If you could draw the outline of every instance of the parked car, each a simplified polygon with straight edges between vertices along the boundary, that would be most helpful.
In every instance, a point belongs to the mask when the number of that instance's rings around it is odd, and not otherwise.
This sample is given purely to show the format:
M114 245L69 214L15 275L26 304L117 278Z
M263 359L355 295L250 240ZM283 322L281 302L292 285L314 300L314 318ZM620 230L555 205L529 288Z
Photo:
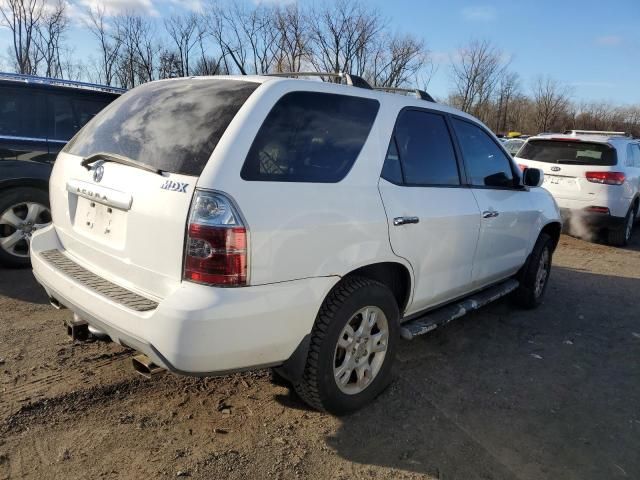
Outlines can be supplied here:
M70 308L69 330L78 338L86 325L144 354L134 360L135 369L149 375L161 368L185 375L216 375L253 368L274 367L312 407L338 414L356 410L377 396L388 384L399 337L412 338L510 292L523 307L535 308L543 297L561 227L557 206L542 184L539 169L520 170L492 133L474 117L434 102L373 90L346 74L350 86L273 76L206 77L157 81L132 89L95 117L60 153L51 178L52 225L36 232L31 243L33 271L55 305Z
M541 168L545 173L544 187L553 194L570 229L581 235L604 233L610 244L621 246L626 245L631 236L633 225L640 213L640 141L629 137L620 132L601 132L579 131L566 134L554 134L531 137L518 153L516 161L524 167Z
M90 84L14 74L0 73L0 263L15 266L29 265L29 243L32 229L40 227L49 214L48 189L48 175L51 171L51 165L60 150L75 133L97 113L122 93L120 89Z

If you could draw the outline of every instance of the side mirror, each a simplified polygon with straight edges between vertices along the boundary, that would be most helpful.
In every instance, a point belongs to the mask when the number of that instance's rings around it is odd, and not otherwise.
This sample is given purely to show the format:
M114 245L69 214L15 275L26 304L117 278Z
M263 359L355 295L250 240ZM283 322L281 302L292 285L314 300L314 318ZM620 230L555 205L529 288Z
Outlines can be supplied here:
M544 174L542 170L535 168L525 168L523 172L523 182L525 186L534 187L538 187L542 185L544 178Z

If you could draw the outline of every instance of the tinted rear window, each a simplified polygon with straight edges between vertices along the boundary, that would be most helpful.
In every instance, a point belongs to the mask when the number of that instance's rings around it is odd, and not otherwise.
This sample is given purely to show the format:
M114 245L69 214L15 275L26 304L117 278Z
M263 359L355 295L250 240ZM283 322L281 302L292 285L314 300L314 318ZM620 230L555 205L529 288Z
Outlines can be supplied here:
M576 141L542 140L529 140L518 153L519 158L549 163L587 165L611 166L616 165L616 153L614 148L604 144Z
M40 139L45 139L47 136L45 125L44 108L41 95L31 88L0 86L0 135L4 136L25 137Z
M146 84L131 90L99 113L79 132L65 148L68 153L84 156L102 152L119 154L164 171L190 175L200 175L210 156L231 121L253 91L258 87L258 83L222 79L210 80L181 79Z
M367 139L379 108L379 103L371 99L343 95L309 92L293 92L285 95L275 104L262 125L251 147L241 172L241 177L246 180L255 181L303 182L328 183L338 182L348 173Z

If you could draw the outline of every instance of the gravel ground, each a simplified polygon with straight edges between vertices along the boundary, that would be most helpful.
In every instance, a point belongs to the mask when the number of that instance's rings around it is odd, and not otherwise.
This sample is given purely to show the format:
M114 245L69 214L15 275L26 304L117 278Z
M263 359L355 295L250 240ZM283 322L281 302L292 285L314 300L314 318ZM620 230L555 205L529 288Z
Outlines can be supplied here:
M484 479L640 479L640 230L629 248L618 249L563 236L554 260L554 268L545 303L536 311L516 310L504 299L415 341L402 343L392 386L370 407L343 419L308 410L286 387L271 384L268 371L199 380L165 374L148 381L139 377L130 368L131 352L117 345L99 342L73 344L66 336L62 321L70 312L53 310L29 270L0 270L0 478L192 478L267 479L320 478L343 479L375 478Z

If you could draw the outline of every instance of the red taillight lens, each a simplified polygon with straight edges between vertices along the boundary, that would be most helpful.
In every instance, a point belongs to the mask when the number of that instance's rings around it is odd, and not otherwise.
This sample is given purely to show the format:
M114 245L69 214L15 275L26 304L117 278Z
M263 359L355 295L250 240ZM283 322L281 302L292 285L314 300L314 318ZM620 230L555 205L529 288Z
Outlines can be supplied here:
M610 212L609 208L605 207L595 206L591 206L586 208L587 211L596 213L609 214Z
M187 233L183 279L214 286L242 286L247 284L247 231L236 210L229 199L220 193L196 191L191 211Z
M589 182L596 183L612 185L622 185L625 180L625 174L621 172L614 172L604 171L602 172L586 172L586 178Z

